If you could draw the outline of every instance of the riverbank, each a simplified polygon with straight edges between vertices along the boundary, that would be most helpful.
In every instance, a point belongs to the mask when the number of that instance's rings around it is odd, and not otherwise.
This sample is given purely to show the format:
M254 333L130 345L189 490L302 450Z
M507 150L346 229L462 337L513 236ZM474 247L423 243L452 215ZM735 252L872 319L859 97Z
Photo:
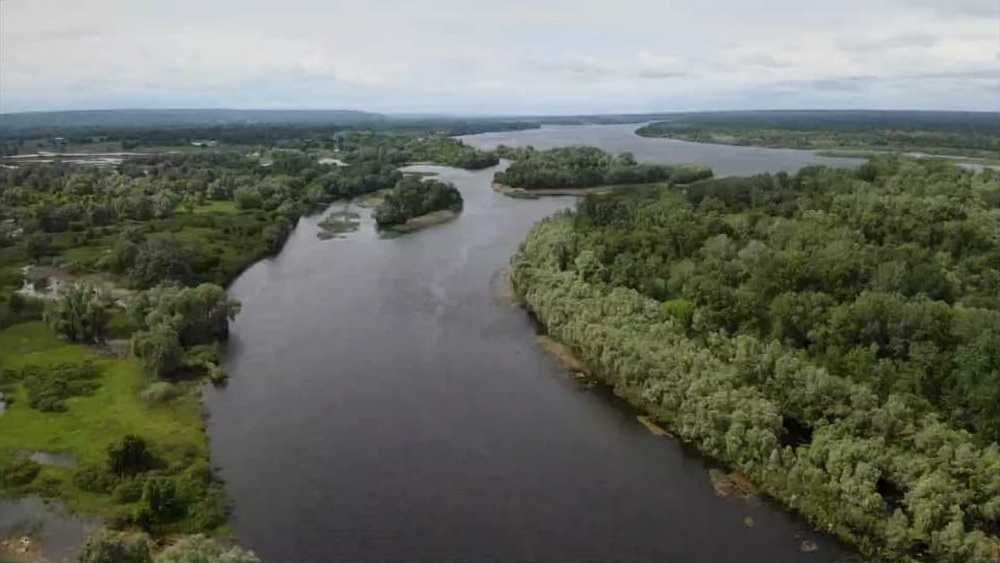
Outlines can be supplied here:
M512 187L498 182L493 182L491 186L494 191L510 197L526 199L532 199L545 196L565 196L580 197L588 195L601 194L609 193L617 189L628 188L630 185L610 185L581 188L555 188L529 189ZM644 184L645 186L656 185L658 184Z
M551 337L569 347L601 381L659 425L713 459L745 475L759 489L788 508L805 516L814 526L856 546L867 556L893 561L993 561L1000 552L990 515L997 448L986 447L952 421L945 421L922 399L901 393L879 393L874 386L887 384L884 379L866 380L793 348L794 341L746 330L721 330L740 311L735 303L714 301L716 287L705 281L732 261L744 261L749 253L727 236L706 237L678 255L690 261L683 272L662 267L664 254L638 254L652 242L697 229L701 216L685 225L679 221L702 201L700 192L690 190L672 199L644 200L623 195L603 208L580 207L574 214L559 214L536 225L512 260L514 289ZM827 190L866 190L851 183L839 184L840 172L827 170L816 184ZM655 278L669 272L670 278L687 275L685 287L673 289ZM982 206L970 190L957 181L954 198L966 197L972 206ZM619 209L619 219L612 224L597 223L605 209ZM628 263L600 259L611 250L632 257ZM720 182L729 188L727 205L740 197L738 183ZM938 173L937 165L917 162L898 165L920 166L929 177ZM943 451L964 451L961 468ZM714 289L708 296L681 292L708 286ZM945 305L937 302L941 323L949 322ZM696 261L698 256L715 252L715 262ZM948 482L945 489L927 490L931 482ZM889 167L883 174L894 178L898 171ZM734 221L742 216L733 211L725 219ZM942 170L945 181L957 170ZM804 225L812 216L792 218ZM940 506L954 506L952 514L941 510ZM644 271L636 264L654 264ZM937 515L921 521L923 514Z
M411 218L402 224L386 226L381 228L384 231L392 233L403 234L410 233L436 225L448 222L458 217L460 213L449 209L444 209Z
M656 284L641 292L610 282L622 273L597 259L605 244L625 253L625 240L652 240L684 228L675 217L661 215L676 210L679 216L691 209L681 201L643 202L629 214L634 222L663 216L648 233L633 233L638 227L628 223L603 229L564 213L541 222L531 231L512 261L515 292L554 339L569 347L597 378L658 425L730 469L745 475L754 486L792 511L802 514L813 526L856 546L867 556L892 561L991 561L1000 553L1000 544L982 508L995 499L987 482L994 477L995 448L983 448L966 433L925 413L914 399L900 395L880 397L864 382L835 374L784 348L788 344L743 333L731 336L697 326L710 321L708 305L681 298L676 292L655 300ZM965 521L934 510L945 501L939 494L965 499L954 510L967 515ZM966 470L958 469L942 449L967 452ZM907 424L905 434L880 426L888 415L896 428ZM935 480L950 484L935 494L926 489ZM919 514L937 513L933 520L920 521ZM635 274L629 281L642 285L643 277ZM937 446L925 446L932 435Z
M841 158L851 158L870 159L889 155L898 154L913 158L941 160L961 165L968 165L988 167L1000 167L1000 159L994 157L958 155L945 153L939 154L924 152L905 152L880 149L874 148L842 149L825 149L815 151L818 156Z

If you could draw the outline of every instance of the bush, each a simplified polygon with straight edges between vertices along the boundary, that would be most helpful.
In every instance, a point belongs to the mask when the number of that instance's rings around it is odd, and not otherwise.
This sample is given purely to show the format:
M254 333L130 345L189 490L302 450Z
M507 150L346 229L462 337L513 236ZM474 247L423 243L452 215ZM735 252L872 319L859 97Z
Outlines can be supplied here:
M50 303L45 309L44 318L54 331L71 342L92 343L99 343L104 341L108 324L110 320L112 303L110 295L104 291L98 291L85 284L75 284L63 292L60 298Z
M27 458L9 461L0 467L0 484L10 487L24 486L33 482L41 470L41 466L37 463Z
M111 473L120 477L134 475L152 468L154 464L154 458L146 443L142 438L132 435L127 435L119 442L108 446L107 454L108 458L108 466Z
M146 387L140 394L140 398L147 403L162 403L167 402L177 397L181 394L181 390L177 385L163 381L155 382Z
M73 474L73 481L76 486L82 490L89 492L100 493L108 493L115 485L116 480L115 476L107 472L104 468L97 466L83 466L76 469Z
M156 525L171 522L184 514L184 504L178 495L174 480L162 477L154 477L144 480L142 491L141 504L137 512L136 520L139 524L148 529Z
M31 365L24 368L19 377L26 389L28 397L28 405L32 408L45 412L63 412L67 410L66 400L72 397L90 395L101 385L96 380L101 374L94 362L87 361L79 364L62 363L47 367Z
M212 531L225 524L228 520L230 512L230 505L225 493L219 486L213 486L203 493L198 500L189 506L187 510L187 519L190 531L201 532Z
M115 502L121 504L126 504L136 502L140 500L143 494L144 482L141 478L135 478L127 479L120 482L114 489L112 495Z
M244 550L238 547L227 547L213 540L202 535L197 535L184 538L166 549L156 558L156 563L260 563L259 559L250 551Z
M152 563L151 548L151 542L146 534L130 534L100 530L89 537L79 556L79 563Z

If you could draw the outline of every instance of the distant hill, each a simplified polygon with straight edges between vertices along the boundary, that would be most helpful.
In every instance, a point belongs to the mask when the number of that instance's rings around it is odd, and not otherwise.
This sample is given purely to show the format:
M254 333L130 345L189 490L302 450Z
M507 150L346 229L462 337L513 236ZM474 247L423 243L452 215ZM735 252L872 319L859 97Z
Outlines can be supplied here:
M346 110L247 110L225 109L168 109L162 110L142 109L126 110L99 110L14 113L0 114L0 130L13 131L47 129L80 129L85 128L134 129L272 124L295 125L329 125L350 126L362 124L378 124L386 119L383 114Z

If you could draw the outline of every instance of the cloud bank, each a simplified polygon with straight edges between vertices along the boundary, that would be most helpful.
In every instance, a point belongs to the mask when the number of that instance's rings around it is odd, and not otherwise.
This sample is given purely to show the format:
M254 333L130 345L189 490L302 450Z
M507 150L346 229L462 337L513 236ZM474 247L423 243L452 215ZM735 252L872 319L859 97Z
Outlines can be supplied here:
M1000 110L1000 0L841 0L835 3L789 0L762 3L733 0L406 0L288 0L284 2L245 0L142 2L134 0L3 0L2 111L136 107L351 108L377 111L497 114L532 113L594 113L757 108L903 108Z

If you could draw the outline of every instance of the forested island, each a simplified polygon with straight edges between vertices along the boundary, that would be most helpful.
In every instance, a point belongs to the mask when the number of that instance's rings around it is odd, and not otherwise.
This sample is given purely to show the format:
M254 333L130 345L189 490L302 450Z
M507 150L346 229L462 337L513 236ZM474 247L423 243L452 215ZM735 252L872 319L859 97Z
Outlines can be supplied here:
M398 182L393 189L384 194L382 202L376 207L374 217L379 228L391 229L399 231L409 231L433 224L445 221L454 217L460 212L463 206L462 196L454 186L435 180L411 176L407 176Z
M479 151L427 130L384 133L342 131L332 135L312 135L300 130L295 137L270 140L270 134L189 150L128 155L113 163L76 157L67 163L57 154L43 159L9 160L0 167L0 408L0 493L60 500L72 511L99 517L110 530L94 536L80 557L87 563L105 563L112 554L132 553L131 561L189 561L192 553L227 555L234 563L256 561L252 554L204 538L226 532L230 504L211 464L200 404L202 382L224 384L227 376L220 366L230 323L241 307L222 289L249 265L278 251L299 218L337 200L390 189L378 212L381 224L405 224L408 219L437 210L460 211L462 198L452 186L403 176L400 167L416 160L476 169L497 162L496 154ZM183 129L153 140L178 147L190 133Z
M642 126L635 133L648 137L666 137L695 142L815 150L826 156L864 156L885 152L906 152L959 160L965 159L994 164L1000 162L1000 114L984 112L829 111L760 111L682 114Z
M598 187L643 184L662 182L687 183L712 176L711 170L705 167L693 165L671 166L638 163L630 153L612 155L594 147L569 147L538 151L531 148L514 148L499 146L496 151L499 156L514 161L507 169L494 175L495 188L503 190L515 189L538 193L545 191L567 191Z
M811 167L797 173L703 181L679 190L635 190L585 198L574 212L562 213L536 226L513 260L513 287L551 336L571 347L597 376L684 441L749 477L758 488L873 558L896 561L991 562L1000 554L1000 381L1000 268L1000 176L989 170L976 173L942 162L881 158L854 170Z

